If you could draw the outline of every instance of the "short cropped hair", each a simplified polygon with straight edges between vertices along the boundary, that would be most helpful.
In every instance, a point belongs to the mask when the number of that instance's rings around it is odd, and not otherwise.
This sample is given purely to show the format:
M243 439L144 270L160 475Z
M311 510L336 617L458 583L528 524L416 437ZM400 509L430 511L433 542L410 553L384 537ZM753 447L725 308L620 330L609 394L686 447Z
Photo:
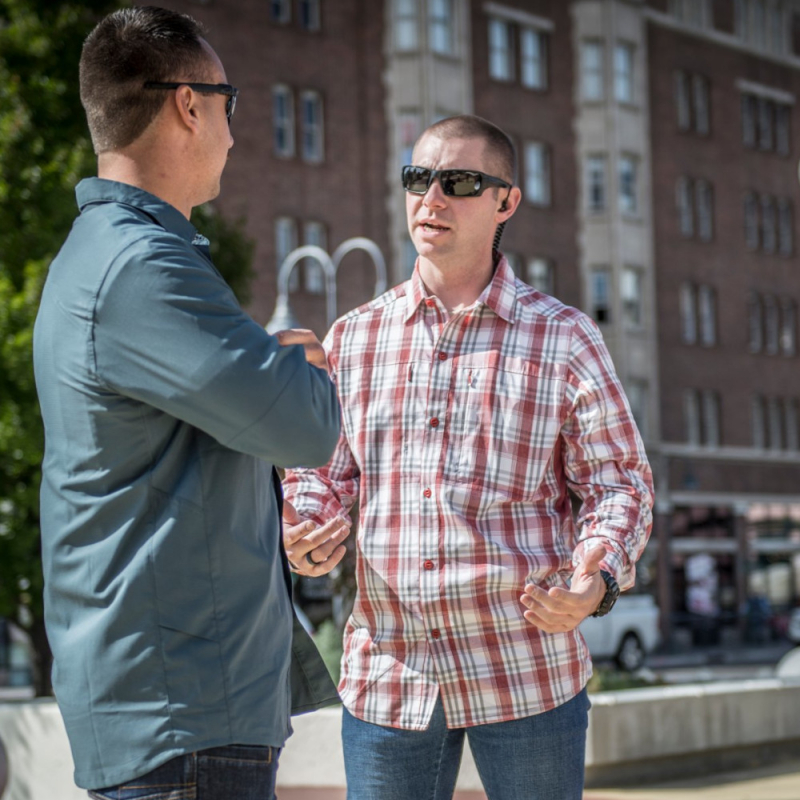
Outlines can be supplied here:
M495 176L515 184L517 175L517 161L515 148L510 138L502 129L485 119L474 115L458 115L441 120L433 124L425 130L418 141L429 135L439 138L451 138L480 139L484 141Z
M99 154L123 148L135 141L151 123L162 108L169 94L165 91L145 90L142 85L148 81L166 82L175 81L200 82L211 73L211 61L201 42L204 31L200 24L190 16L155 7L136 7L116 11L100 21L84 42L79 71L81 101L85 110L95 152Z

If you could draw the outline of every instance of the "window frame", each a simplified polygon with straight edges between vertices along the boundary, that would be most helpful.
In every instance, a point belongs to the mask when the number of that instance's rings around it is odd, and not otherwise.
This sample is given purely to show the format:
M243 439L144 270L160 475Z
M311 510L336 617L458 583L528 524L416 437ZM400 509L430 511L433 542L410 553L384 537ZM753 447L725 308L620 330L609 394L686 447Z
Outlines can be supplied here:
M301 141L300 156L305 163L312 164L322 164L325 159L324 101L321 92L313 89L305 89L300 94L300 125L301 129L300 136ZM317 111L318 119L309 122L306 117L306 109L310 101ZM316 141L317 147L313 152L308 147L309 141Z
M604 102L606 93L605 88L605 41L598 39L586 39L581 42L581 97L582 101L591 103L596 102ZM595 67L587 62L587 55L590 51L595 48L600 62ZM586 88L592 84L589 78L595 80L599 91L595 94L588 93Z
M635 45L629 42L617 41L614 46L613 57L613 70L614 74L613 93L615 101L622 105L635 105ZM623 55L623 67L627 66L627 70L620 68L620 55ZM620 86L626 87L627 92L621 93Z
M427 0L427 20L428 46L431 52L443 56L452 57L456 55L455 17L456 9L453 0ZM437 35L440 31L444 31L445 48L440 48ZM444 9L444 13L437 16L435 11Z
M296 154L296 127L294 93L290 86L281 83L272 85L273 151L276 156L283 159L293 158ZM285 120L278 117L278 101L279 97L285 98L286 114ZM281 148L278 141L280 131L285 134L286 146Z
M551 176L552 172L550 148L546 143L539 141L525 141L524 156L525 160L524 169L524 196L527 203L534 206L543 208L552 206L552 195ZM531 178L537 175L541 175L542 197L534 197L530 190ZM540 153L539 162L542 168L534 173L530 170L531 162L530 153L534 151Z

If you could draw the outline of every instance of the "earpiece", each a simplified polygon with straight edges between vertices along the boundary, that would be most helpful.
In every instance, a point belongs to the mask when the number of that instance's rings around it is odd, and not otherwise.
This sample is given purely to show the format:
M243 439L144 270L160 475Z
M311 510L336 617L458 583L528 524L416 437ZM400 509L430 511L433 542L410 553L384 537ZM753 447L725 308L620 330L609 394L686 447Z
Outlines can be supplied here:
M503 212L507 210L508 207L506 198L504 199L501 204L501 205L498 209L499 212Z

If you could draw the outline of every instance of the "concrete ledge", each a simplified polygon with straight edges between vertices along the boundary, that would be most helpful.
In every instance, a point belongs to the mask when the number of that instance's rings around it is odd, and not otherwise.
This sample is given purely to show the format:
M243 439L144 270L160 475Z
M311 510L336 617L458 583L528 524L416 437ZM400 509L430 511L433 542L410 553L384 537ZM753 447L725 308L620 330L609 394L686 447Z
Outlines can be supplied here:
M747 767L796 756L800 746L800 679L778 679L609 692L593 696L587 748L587 787L598 787L664 780L737 767ZM54 700L0 703L0 735L8 752L9 784L1 800L86 800L86 793L73 785L71 756L61 718ZM344 798L345 779L340 740L341 709L332 708L293 719L295 732L281 756L278 785L285 800L314 800ZM466 747L458 784L458 800L476 800L484 796L474 761Z

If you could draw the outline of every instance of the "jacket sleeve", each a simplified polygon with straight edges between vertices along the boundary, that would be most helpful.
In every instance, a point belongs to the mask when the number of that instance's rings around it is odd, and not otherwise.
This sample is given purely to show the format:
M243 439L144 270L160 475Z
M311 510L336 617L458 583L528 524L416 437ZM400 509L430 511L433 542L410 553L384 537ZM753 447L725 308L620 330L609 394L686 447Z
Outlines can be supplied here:
M349 444L344 424L331 459L325 466L315 469L296 469L287 471L283 485L285 496L303 518L313 520L320 525L336 516L346 516L358 497L360 489L360 470ZM339 344L342 323L336 323L324 343L335 383L339 354Z
M307 364L302 346L282 347L242 310L229 287L203 255L181 239L166 232L147 239L147 252L133 246L119 256L109 271L94 309L91 357L98 379L113 391L156 408L201 429L227 447L284 466L314 466L327 462L339 435L340 414L335 388L325 372Z
M651 472L640 435L600 332L592 321L582 316L575 327L571 344L567 418L562 426L563 462L568 484L582 501L578 518L579 540L572 560L577 566L587 550L599 546L606 550L603 566L615 576L622 590L632 587L635 579L635 565L647 542L652 524L653 489Z

